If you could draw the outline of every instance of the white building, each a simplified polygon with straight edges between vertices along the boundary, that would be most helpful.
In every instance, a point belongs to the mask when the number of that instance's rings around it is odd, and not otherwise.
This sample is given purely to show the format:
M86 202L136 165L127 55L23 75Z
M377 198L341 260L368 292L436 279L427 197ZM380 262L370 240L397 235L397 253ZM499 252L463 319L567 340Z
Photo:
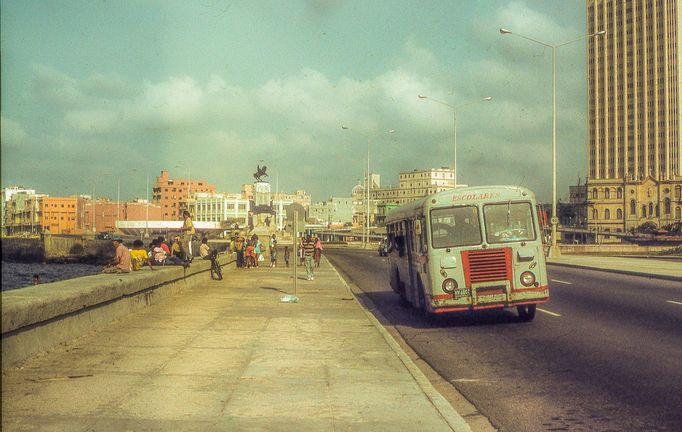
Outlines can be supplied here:
M36 193L35 189L30 189L20 186L13 185L6 188L3 188L1 192L2 196L0 206L0 216L2 224L2 233L7 233L6 229L7 221L13 219L13 215L7 215L7 204L16 194L20 194L26 197L34 197ZM31 218L33 218L39 213L33 210ZM23 211L23 201L29 201L27 200L22 200L21 211ZM31 205L35 207L35 200L33 200Z
M236 223L243 227L247 224L250 207L249 200L232 194L212 193L195 193L192 199L187 200L187 204L194 221L224 223L232 225Z
M353 198L349 197L330 197L328 200L310 205L308 215L309 219L317 219L318 223L322 223L328 225L340 225L353 222Z
M454 188L454 170L445 167L441 168L434 168L427 170L415 170L407 172L401 172L399 175L399 186L374 189L370 189L370 194L373 200L378 204L397 204L401 205L429 195Z

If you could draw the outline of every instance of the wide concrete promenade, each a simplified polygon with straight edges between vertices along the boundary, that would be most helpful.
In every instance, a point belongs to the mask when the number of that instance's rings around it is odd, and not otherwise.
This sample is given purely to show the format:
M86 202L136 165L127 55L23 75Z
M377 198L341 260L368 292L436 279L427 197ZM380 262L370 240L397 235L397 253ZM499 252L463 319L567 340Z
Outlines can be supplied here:
M651 278L678 281L682 281L682 259L676 256L671 257L651 258L624 256L568 255L564 255L558 258L548 258L547 263L549 264L588 269L647 277Z
M226 269L224 281L207 280L76 340L2 371L2 431L324 431L467 431L468 425L435 390L392 339L358 303L333 268L324 259L314 281L306 281L299 266L298 303L281 303L281 296L293 293L292 268Z

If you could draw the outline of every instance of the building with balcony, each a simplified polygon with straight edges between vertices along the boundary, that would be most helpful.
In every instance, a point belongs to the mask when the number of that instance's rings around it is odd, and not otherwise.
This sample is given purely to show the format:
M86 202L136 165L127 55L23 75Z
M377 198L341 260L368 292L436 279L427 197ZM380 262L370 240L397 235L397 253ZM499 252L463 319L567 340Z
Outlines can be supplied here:
M372 199L383 204L396 204L400 205L414 201L425 196L454 188L454 169L445 168L434 168L427 170L415 170L407 172L401 172L399 175L399 187L394 187L380 188L371 191Z
M2 233L5 235L14 235L22 233L37 234L42 231L42 214L41 199L47 195L41 194L36 194L34 189L12 188L11 193L8 189L3 190L2 223Z
M171 179L168 171L162 170L160 176L156 177L154 185L152 203L159 205L162 209L162 220L176 220L180 219L182 210L187 207L187 199L196 193L215 193L216 189L215 185L209 184L205 180Z

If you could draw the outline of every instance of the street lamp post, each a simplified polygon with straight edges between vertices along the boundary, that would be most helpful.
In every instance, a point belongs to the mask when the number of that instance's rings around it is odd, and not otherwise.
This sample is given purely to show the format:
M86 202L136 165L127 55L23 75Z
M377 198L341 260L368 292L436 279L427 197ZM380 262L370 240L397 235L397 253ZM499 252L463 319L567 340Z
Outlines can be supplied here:
M347 126L343 125L340 127L344 130L350 130L360 135L366 139L367 143L367 180L365 188L366 190L366 200L367 205L366 210L366 227L363 233L363 248L365 248L369 242L370 222L370 193L369 193L371 181L370 168L370 139L365 135L356 130L352 129ZM394 133L396 130L389 130L388 133Z
M419 94L418 98L422 99L426 99L440 104L448 107L452 109L453 115L453 133L454 137L453 150L453 186L457 187L457 110L469 105L480 102L487 101L491 101L493 98L490 96L477 100L472 101L457 107L446 102L441 101L425 95Z
M552 207L551 230L551 245L549 251L549 257L557 257L562 256L557 245L557 232L558 218L557 214L556 177L556 118L556 49L563 46L591 37L603 35L607 32L604 30L594 33L588 34L561 44L553 45L516 33L504 28L500 28L499 32L503 35L511 34L546 47L551 48L552 52Z

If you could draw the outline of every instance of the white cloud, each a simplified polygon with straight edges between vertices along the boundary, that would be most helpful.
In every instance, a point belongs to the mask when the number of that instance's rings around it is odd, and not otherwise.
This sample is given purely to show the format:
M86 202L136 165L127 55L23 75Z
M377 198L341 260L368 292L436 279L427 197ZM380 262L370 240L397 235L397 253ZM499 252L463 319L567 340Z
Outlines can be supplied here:
M83 96L78 88L77 81L65 74L45 65L34 65L33 69L32 84L32 89L34 97L41 102L60 107L66 107L75 106L81 102Z
M29 139L29 136L22 126L17 122L2 116L0 119L0 129L2 146L3 150L15 148L20 148L28 143Z

